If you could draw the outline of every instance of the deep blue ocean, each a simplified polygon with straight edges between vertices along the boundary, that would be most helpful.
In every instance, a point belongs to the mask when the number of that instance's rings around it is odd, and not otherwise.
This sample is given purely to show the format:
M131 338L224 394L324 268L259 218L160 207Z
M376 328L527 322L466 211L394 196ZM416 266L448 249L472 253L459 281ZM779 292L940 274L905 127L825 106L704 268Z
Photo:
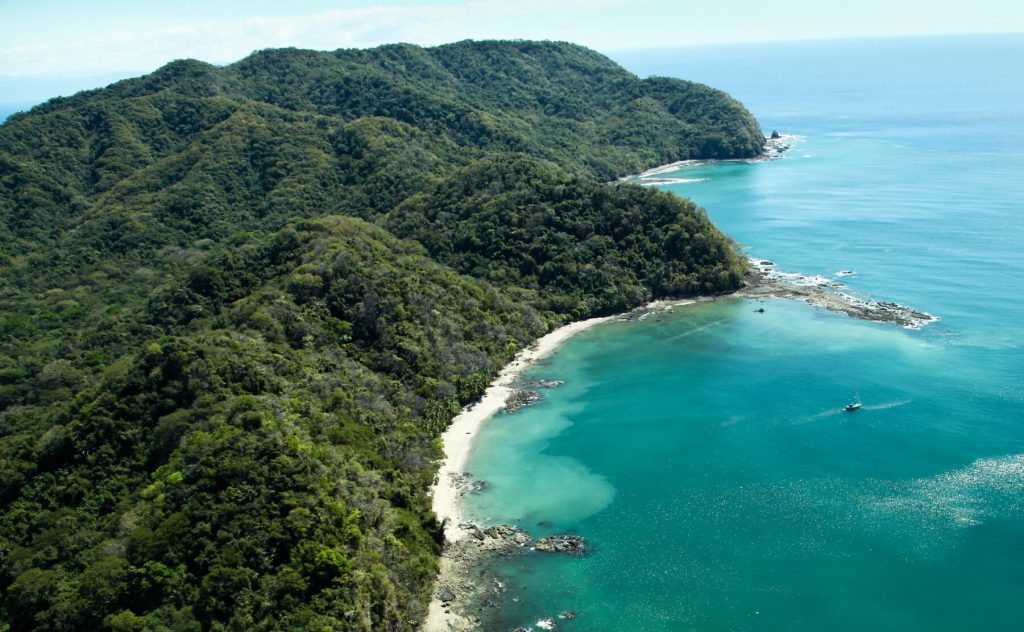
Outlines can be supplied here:
M919 331L856 320L791 301L726 300L677 308L663 319L611 323L581 333L528 375L566 381L533 407L493 418L482 430L468 468L493 486L466 497L467 514L486 523L515 523L538 535L569 532L585 536L593 552L580 558L534 553L498 563L506 590L486 629L511 630L572 609L578 617L558 623L561 630L1020 630L1024 619L1024 346L1024 36L978 36L721 46L611 54L639 76L658 74L695 80L729 91L752 111L766 130L795 136L781 160L689 165L661 176L679 180L663 188L693 199L752 255L773 260L783 270L834 277L842 269L856 272L840 279L854 294L899 302L941 318ZM840 412L852 398L865 404L857 413Z

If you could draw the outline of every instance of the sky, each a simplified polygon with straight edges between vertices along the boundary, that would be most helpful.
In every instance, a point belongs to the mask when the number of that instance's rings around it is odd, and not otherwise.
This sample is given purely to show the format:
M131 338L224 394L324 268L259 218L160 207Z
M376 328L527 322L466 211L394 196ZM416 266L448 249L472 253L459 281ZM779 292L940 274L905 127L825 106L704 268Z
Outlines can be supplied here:
M217 64L233 62L260 48L291 46L326 50L371 46L398 41L429 45L466 39L511 38L569 40L606 53L626 49L759 41L969 33L1024 32L1024 3L1020 0L858 0L852 3L823 0L397 0L132 0L0 0L0 101L28 100L53 96L55 91L72 91L151 71L172 60L189 57Z

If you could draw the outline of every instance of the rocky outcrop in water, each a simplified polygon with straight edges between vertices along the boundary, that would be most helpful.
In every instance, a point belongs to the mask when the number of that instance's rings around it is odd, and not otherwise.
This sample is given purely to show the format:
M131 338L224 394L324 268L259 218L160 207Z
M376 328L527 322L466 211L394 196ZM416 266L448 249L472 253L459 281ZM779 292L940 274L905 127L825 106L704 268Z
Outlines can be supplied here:
M512 413L524 407L532 405L541 399L541 395L538 392L530 390L517 390L508 396L505 402L505 408L507 412Z
M780 157L782 153L790 149L791 146L789 142L792 137L787 137L780 134L776 131L773 131L772 135L766 142L763 155L765 159L771 159Z
M527 382L527 388L540 388L551 389L562 385L566 382L559 380L552 380L538 379Z
M451 613L459 622L456 630L481 630L486 628L485 622L502 600L501 595L510 590L505 580L491 570L493 561L503 558L525 555L560 553L568 555L582 555L588 552L587 544L582 536L563 534L550 536L536 540L523 529L514 525L503 524L485 527L471 523L463 523L458 526L467 536L448 544L442 556L442 566L447 568L435 589L434 596L446 613ZM566 609L557 615L540 620L550 622L553 627L546 629L555 629L559 620L563 621L576 618L576 611ZM532 626L538 627L539 621Z
M746 286L735 295L754 299L775 298L785 298L802 300L808 304L843 313L858 319L897 324L905 328L916 329L939 319L934 316L897 303L874 300L857 296L848 292L846 286L839 282L825 277L788 274L777 270L771 262L750 258L749 273L744 279Z
M587 551L585 541L581 536L569 535L555 535L540 539L533 545L536 551L564 553L572 555L584 555Z

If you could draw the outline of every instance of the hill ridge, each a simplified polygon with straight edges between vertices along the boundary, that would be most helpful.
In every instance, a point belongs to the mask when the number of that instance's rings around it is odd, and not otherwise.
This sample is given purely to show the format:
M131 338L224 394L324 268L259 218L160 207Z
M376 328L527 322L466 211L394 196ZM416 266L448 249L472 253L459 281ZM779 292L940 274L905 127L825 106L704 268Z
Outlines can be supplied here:
M223 67L182 59L142 77L43 104L0 125L0 627L22 630L414 629L425 612L443 536L426 495L440 458L439 437L457 411L477 398L500 368L533 339L570 320L624 311L660 296L733 291L747 264L694 203L649 188L604 184L613 177L686 157L756 157L765 142L750 112L722 92L681 80L639 79L595 52L562 42L461 42L427 49L408 45L326 52L274 48Z

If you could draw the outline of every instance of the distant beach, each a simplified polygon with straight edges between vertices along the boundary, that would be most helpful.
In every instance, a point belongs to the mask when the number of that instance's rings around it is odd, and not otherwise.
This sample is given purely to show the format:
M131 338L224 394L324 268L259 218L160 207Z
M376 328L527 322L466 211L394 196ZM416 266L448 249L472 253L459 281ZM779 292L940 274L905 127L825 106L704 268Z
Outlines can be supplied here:
M661 185L665 184L697 182L704 181L704 178L666 178L657 176L677 170L682 167L702 165L707 163L726 162L757 162L776 159L781 157L783 153L790 149L793 142L801 138L799 135L781 134L776 137L767 139L764 148L764 153L760 156L753 158L743 158L718 160L712 159L690 159L676 161L653 167L636 174L620 177L617 182L644 185Z

